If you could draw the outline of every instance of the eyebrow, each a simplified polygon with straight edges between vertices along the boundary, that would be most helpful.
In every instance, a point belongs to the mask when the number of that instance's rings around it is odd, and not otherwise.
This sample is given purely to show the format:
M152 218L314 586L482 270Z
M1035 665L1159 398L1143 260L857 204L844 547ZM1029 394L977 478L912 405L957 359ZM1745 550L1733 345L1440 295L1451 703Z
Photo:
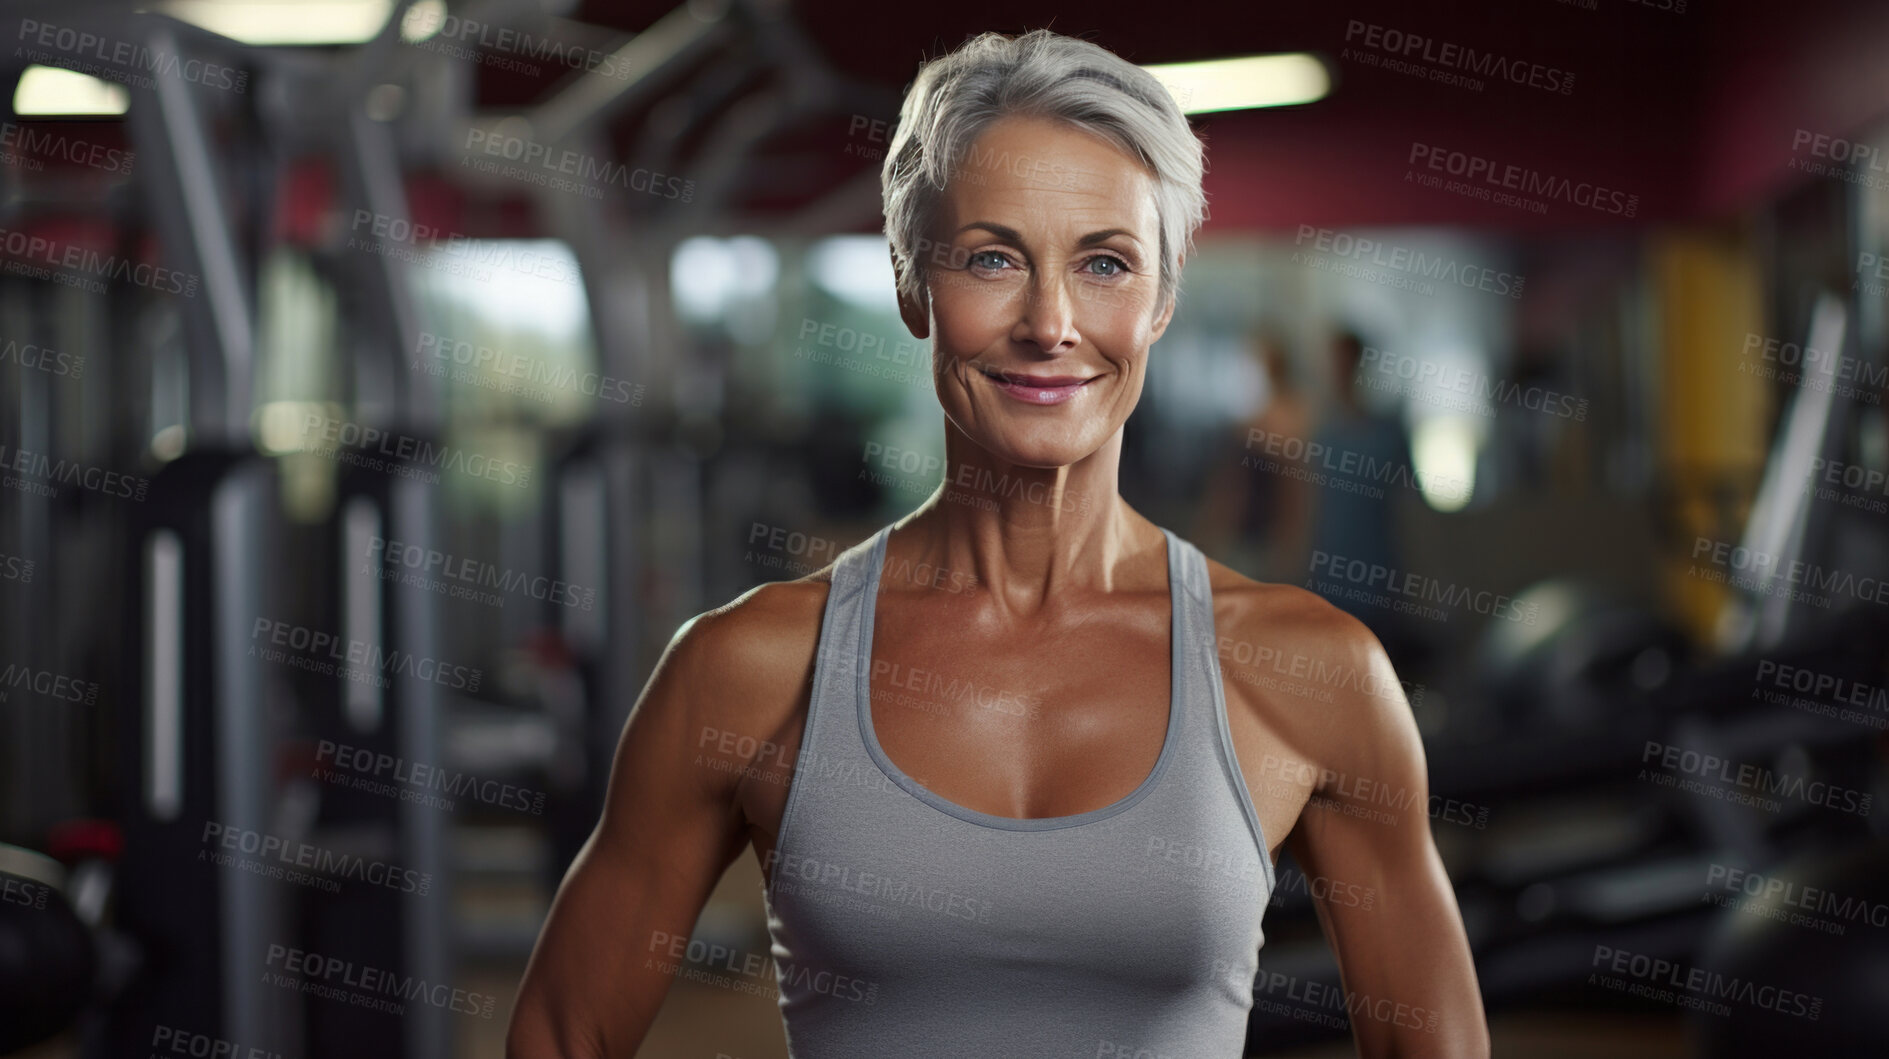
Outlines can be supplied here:
M1024 241L1020 233L1011 227L988 221L975 221L962 226L958 231L958 235L973 229L983 229L1003 240L1021 245ZM1086 234L1079 239L1077 245L1081 247L1088 247L1100 244L1117 235L1124 236L1140 245L1140 240L1128 229L1116 227L1097 231Z

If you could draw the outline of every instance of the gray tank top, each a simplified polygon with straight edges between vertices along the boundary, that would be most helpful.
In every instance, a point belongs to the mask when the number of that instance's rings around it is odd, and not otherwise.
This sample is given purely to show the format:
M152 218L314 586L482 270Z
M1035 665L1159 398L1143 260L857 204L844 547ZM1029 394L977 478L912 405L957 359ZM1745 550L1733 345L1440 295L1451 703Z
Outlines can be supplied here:
M1115 804L1078 814L1044 818L997 817L960 806L922 787L890 760L875 737L868 698L873 618L890 525L838 557L824 614L809 710L765 895L779 997L790 1053L796 1059L993 1056L1146 1059L1234 1059L1242 1054L1266 908L1275 883L1267 846L1232 748L1217 658L1208 571L1200 551L1165 529L1172 608L1172 695L1165 740L1155 765L1139 786ZM974 687L957 689L967 701L1005 709L1004 701Z

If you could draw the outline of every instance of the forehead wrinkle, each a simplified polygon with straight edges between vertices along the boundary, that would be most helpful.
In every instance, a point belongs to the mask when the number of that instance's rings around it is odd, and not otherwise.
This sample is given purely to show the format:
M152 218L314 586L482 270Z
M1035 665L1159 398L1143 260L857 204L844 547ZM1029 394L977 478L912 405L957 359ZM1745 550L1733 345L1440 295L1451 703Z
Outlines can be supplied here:
M975 139L976 149L962 155L941 198L941 234L952 240L979 233L964 226L980 221L1004 225L1019 233L1018 244L1031 251L1045 232L1074 251L1098 245L1083 238L1105 229L1121 229L1122 246L1145 258L1158 252L1161 218L1155 179L1140 159L1091 131L1026 117L1000 119ZM1003 163L1006 159L1030 162L1021 172ZM996 164L979 164L978 159L996 159Z
M1122 204L1111 196L1092 194L1082 197L1091 201L1043 203L1032 196L1022 198L999 191L968 207L950 195L952 238L990 230L965 226L986 222L1013 229L1027 243L1032 230L1052 229L1058 231L1075 230L1068 240L1070 245L1083 248L1100 244L1103 240L1085 241L1091 234L1116 229L1121 230L1106 238L1123 238L1143 250L1148 244L1147 239L1139 233L1155 222L1151 201L1142 200L1134 211L1141 216L1122 216Z

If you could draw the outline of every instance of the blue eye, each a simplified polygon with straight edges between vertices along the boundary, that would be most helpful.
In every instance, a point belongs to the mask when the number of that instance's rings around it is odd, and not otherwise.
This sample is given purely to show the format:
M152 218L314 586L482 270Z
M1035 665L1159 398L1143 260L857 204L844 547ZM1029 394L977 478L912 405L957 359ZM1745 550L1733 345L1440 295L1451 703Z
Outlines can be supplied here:
M1088 264L1092 274L1110 277L1121 274L1127 270L1124 262L1117 258L1108 256L1099 256L1089 260ZM1105 264L1111 267L1109 271L1096 271L1091 267L1098 264Z
M971 255L969 263L975 267L987 269L995 269L1002 268L1007 263L1007 259L1001 252L988 250L978 252Z

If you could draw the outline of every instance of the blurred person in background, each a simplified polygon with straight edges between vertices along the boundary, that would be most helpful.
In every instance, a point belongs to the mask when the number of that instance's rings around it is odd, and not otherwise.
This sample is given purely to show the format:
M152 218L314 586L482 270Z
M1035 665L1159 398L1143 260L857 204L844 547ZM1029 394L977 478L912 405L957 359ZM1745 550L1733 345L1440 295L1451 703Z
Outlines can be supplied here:
M812 575L763 585L682 625L624 727L601 821L560 888L523 980L507 1043L513 1057L633 1055L661 1004L706 899L730 863L752 845L764 871L772 963L790 1052L799 1057L1242 1053L1278 853L1287 846L1307 874L1370 889L1380 900L1362 907L1335 888L1315 900L1347 989L1403 1014L1355 1019L1353 1033L1367 1054L1486 1057L1488 1032L1460 912L1430 832L1423 745L1386 655L1365 626L1298 587L1254 583L1133 510L1117 491L1124 425L1141 397L1150 353L1175 312L1181 265L1204 213L1203 148L1171 94L1147 72L1092 43L1040 30L1015 38L986 33L920 68L884 162L881 181L902 319L917 339L930 341L945 431L944 483L921 505ZM1317 693L1269 679L1222 677L1219 649L1253 643L1351 677ZM1411 792L1395 827L1349 803L1365 796L1349 776Z
M1407 433L1396 417L1368 408L1358 395L1363 386L1359 377L1366 344L1354 330L1340 329L1332 335L1327 351L1333 395L1312 436L1321 455L1307 463L1326 478L1317 490L1312 519L1311 546L1314 557L1335 557L1389 570L1402 570L1397 513L1406 483L1415 480ZM1419 640L1405 615L1357 598L1376 594L1369 585L1313 574L1308 585L1368 626L1400 667L1408 668ZM1319 569L1333 569L1330 559L1313 564Z
M1255 331L1246 348L1260 369L1261 389L1250 415L1238 423L1229 441L1218 452L1242 454L1240 460L1222 460L1209 480L1194 533L1199 547L1259 581L1296 581L1304 568L1313 500L1311 488L1304 478L1269 472L1260 464L1261 454L1269 445L1308 442L1312 420L1309 405L1297 383L1291 355L1281 336L1270 327Z

